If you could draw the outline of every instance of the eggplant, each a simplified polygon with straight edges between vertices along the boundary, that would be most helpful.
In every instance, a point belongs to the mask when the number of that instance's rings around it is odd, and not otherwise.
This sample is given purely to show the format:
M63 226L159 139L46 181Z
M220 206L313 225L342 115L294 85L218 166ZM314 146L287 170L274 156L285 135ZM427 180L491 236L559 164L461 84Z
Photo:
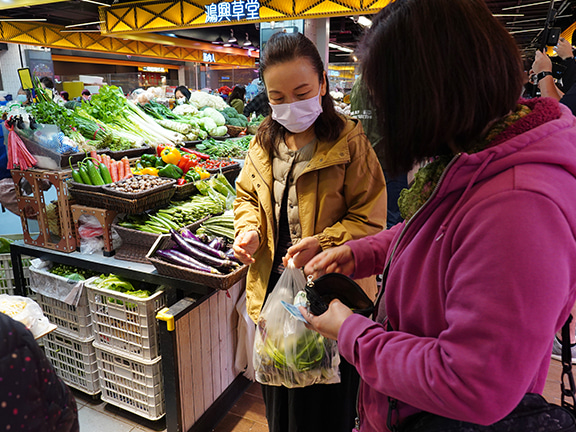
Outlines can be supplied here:
M219 268L229 269L233 268L238 267L238 264L232 261L225 259L217 258L191 245L186 239L181 236L174 230L172 233L172 238L176 243L179 247L181 251L195 259L199 260L214 267ZM202 246L207 247L206 244Z
M190 238L186 238L178 234L178 232L174 230L171 230L172 239L178 244L181 244L175 238L179 238L183 240L188 243L196 249L198 249L210 255L224 260L227 258L225 253L212 248L208 245Z
M229 248L225 253L228 259L230 260L238 263L241 264L241 263L236 257L233 248Z
M225 243L223 238L219 237L214 237L214 239L208 245L214 249L221 251L224 249L224 245Z
M197 236L197 237L199 241L205 244L208 244L210 241L210 239L208 235L204 233Z
M191 231L187 228L184 228L180 230L180 233L184 238L191 239L198 241L200 241L200 239Z
M215 269L205 264L200 262L181 252L177 250L169 249L167 250L157 250L155 254L175 264L191 269L204 272L215 274L223 274Z

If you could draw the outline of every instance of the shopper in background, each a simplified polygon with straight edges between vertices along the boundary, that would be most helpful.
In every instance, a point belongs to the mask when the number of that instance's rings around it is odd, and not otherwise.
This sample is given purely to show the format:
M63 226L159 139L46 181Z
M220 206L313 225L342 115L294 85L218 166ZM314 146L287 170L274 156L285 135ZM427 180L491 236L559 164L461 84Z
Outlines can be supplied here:
M75 432L79 431L77 408L75 400L70 390L56 374L50 362L36 342L31 332L22 324L0 312L0 430L5 431L51 432Z
M270 113L270 109L268 96L266 90L262 89L248 104L246 104L243 110L243 114L248 118L253 114L256 116L263 115L261 116L266 116Z
M378 145L381 139L377 116L369 97L369 92L360 76L353 85L350 97L350 115L360 120L367 136L374 148L383 170L385 176L387 192L387 229L403 221L398 205L398 201L401 191L408 187L407 172L392 177L385 167L384 146Z
M69 93L66 91L62 91L60 92L60 96L65 102L69 102Z
M433 158L432 162L420 169L411 188L401 194L400 205L405 222L373 236L322 252L306 265L305 272L315 276L332 271L360 277L385 272L384 295L378 303L374 321L354 313L337 300L332 301L328 311L317 318L301 309L313 327L328 338L337 339L340 352L359 372L362 381L359 395L360 431L385 431L389 414L395 424L420 411L487 426L506 417L528 393L543 393L554 335L565 322L576 299L576 119L566 107L547 97L518 102L524 75L519 51L511 35L492 15L483 0L395 0L376 16L366 38L362 60L363 78L370 89L380 122L387 165L398 171L410 169L415 163ZM414 80L409 71L427 71Z
M571 112L576 115L576 85L572 84L567 90L565 87L566 93L562 92L557 86L552 75L552 61L546 54L540 51L536 51L535 55L535 59L532 65L532 72L537 76L537 83L542 97L551 97L570 108Z
M233 89L228 98L228 104L232 107L236 109L239 114L243 114L244 105L246 100L244 100L246 91L244 86L238 85L233 88Z
M183 86L180 86L176 88L174 95L178 103L180 104L188 102L191 96L191 92L190 91L187 87Z
M385 182L377 158L358 121L342 117L335 112L323 63L313 43L301 34L276 33L269 39L260 61L261 76L266 84L273 114L264 120L251 144L244 166L236 183L237 195L234 205L236 237L234 244L235 255L245 264L250 264L246 288L248 314L256 323L266 298L275 286L283 270L283 260L292 257L298 268L320 251L384 229L386 210ZM344 361L340 363L341 384L322 384L301 388L262 386L268 424L271 432L305 431L348 432L354 427L357 375L351 366ZM370 282L375 289L375 280L371 277Z
M86 101L90 101L91 97L91 92L87 89L83 89L81 95L82 100Z

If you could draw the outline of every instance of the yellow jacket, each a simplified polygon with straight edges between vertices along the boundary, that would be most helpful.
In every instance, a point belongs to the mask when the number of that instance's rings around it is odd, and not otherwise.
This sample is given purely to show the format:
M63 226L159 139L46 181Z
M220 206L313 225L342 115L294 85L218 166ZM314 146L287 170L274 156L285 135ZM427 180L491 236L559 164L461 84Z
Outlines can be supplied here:
M296 182L302 237L316 236L323 250L343 244L347 241L375 234L386 228L386 189L382 168L358 120L348 119L344 130L336 142L318 142L315 154ZM261 244L254 255L255 263L251 265L247 277L247 312L256 323L263 304L273 261L276 238L272 192L273 176L269 154L253 139L245 163L236 183L237 197L234 203L235 225L236 236L243 231L255 230L260 234Z

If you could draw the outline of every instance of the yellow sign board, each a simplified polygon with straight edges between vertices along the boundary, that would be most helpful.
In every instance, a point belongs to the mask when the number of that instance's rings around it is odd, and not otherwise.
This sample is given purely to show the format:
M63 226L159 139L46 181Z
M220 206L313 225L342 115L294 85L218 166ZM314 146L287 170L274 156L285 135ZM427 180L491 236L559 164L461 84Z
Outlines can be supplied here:
M22 69L18 69L18 74L20 79L21 85L23 90L30 90L34 88L31 75L30 70L29 68L20 68Z

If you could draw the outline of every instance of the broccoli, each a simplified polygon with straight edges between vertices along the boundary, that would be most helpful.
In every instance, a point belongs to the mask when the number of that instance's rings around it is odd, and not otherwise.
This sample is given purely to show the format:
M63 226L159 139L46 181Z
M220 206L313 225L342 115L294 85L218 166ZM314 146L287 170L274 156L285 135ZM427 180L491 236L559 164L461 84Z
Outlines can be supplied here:
M248 121L247 117L242 114L238 114L237 117L240 121L241 123L241 127L246 127L248 125Z
M240 119L238 118L230 118L227 122L226 124L233 126L241 127L245 127L242 123Z
M221 113L226 115L230 118L237 118L239 115L235 108L231 107L226 107L225 109L221 111Z
M224 118L225 120L225 124L231 124L230 121L233 118L229 116L228 116L225 111L220 111L220 112Z

